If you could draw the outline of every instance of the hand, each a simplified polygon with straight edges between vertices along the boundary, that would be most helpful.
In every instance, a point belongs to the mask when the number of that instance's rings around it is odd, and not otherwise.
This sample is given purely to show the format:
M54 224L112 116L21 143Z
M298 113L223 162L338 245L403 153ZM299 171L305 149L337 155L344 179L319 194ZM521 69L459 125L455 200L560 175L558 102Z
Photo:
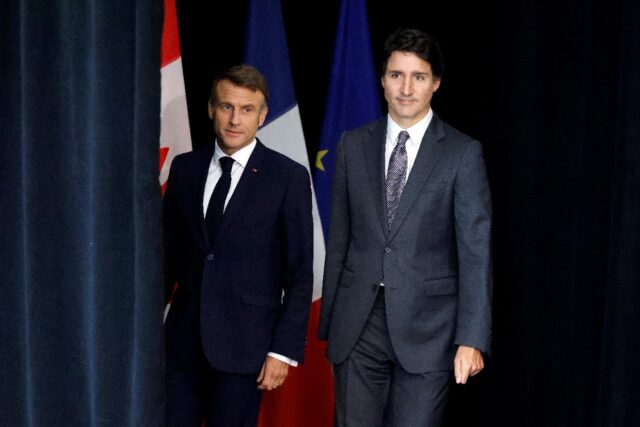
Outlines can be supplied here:
M283 384L288 374L289 364L286 363L270 356L267 356L257 379L258 389L271 391L277 388Z
M457 384L466 384L468 378L475 375L481 371L484 367L483 357L481 352L473 347L463 346L459 346L454 361L454 371Z

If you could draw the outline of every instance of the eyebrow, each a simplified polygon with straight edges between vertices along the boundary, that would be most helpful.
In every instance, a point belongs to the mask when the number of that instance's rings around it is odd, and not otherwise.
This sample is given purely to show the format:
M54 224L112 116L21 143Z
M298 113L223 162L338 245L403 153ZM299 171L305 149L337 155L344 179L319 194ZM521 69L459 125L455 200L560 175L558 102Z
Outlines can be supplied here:
M257 105L255 104L250 103L246 104L235 105L230 102L221 100L221 101L218 102L219 105L226 105L230 106L234 108L239 108L243 109L248 108L257 108Z
M431 74L427 71L414 71L416 72L411 72L408 74L412 75L427 75ZM404 75L407 74L403 71L395 70L388 70L387 72L391 74L400 74Z

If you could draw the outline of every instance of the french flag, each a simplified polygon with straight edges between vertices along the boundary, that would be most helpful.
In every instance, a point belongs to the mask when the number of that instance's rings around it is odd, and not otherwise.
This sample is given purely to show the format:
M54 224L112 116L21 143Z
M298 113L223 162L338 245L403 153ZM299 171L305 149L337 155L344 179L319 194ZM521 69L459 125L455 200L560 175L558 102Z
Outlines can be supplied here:
M255 66L267 78L270 92L269 112L265 123L257 135L264 144L309 168L306 146L294 90L284 24L280 0L250 0L246 33L244 58L246 63ZM309 321L308 338L304 364L290 370L287 380L282 388L264 394L260 423L261 427L290 426L300 426L317 427L333 425L333 383L329 365L324 356L326 345L316 339L322 283L322 277L325 249L322 228L314 193L313 200L314 238L314 281L313 302Z

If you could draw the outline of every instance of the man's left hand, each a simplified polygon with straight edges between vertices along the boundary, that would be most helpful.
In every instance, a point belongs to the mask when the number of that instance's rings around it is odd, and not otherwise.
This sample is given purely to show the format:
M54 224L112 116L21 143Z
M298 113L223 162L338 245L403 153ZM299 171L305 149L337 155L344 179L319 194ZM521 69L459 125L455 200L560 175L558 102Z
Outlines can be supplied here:
M469 376L473 376L480 372L484 367L484 363L482 354L479 350L472 347L464 346L459 346L454 361L454 371L457 384L466 384Z
M257 381L259 390L274 390L283 384L288 374L289 364L286 363L270 356L268 356L264 362Z

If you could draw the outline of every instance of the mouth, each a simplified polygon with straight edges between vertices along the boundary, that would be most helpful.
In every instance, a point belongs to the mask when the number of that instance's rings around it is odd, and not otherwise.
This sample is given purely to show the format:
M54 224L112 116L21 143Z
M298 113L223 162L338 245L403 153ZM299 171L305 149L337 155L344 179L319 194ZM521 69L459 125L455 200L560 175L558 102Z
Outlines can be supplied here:
M410 98L397 98L397 102L401 105L408 105L413 103L414 101L414 99Z
M232 137L237 136L241 136L242 134L242 132L237 130L229 129L225 129L225 134Z

